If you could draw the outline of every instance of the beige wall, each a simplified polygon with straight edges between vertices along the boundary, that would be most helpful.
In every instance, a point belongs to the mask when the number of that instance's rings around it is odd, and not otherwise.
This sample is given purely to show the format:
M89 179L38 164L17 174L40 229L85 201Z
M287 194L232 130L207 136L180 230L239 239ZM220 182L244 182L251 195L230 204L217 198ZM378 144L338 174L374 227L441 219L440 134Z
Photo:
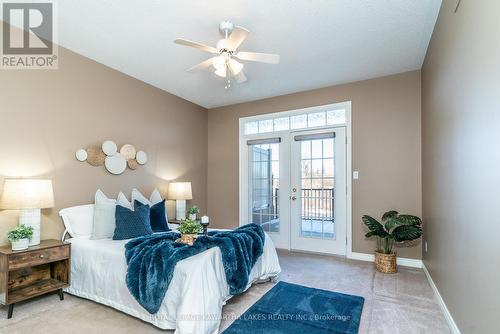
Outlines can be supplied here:
M232 227L238 225L239 194L238 189L238 141L239 135L238 121L240 117L288 110L352 100L353 134L353 170L360 171L360 179L353 182L353 251L358 252L371 253L375 247L375 240L365 240L361 217L364 213L379 217L386 210L393 209L412 214L421 215L421 169L420 124L421 118L420 71L415 71L397 75L320 89L208 110L208 211L215 225L221 227ZM421 246L418 242L416 247L397 249L401 257L421 258Z
M423 212L425 224L425 237L428 243L428 251L423 254L424 261L446 304L462 333L497 333L499 329L500 299L500 220L499 216L500 188L500 63L499 21L500 2L496 0L472 1L462 1L458 12L453 14L457 2L444 0L422 71L422 149L423 171Z
M101 188L107 195L115 197L119 191L124 191L129 198L131 188L137 187L148 196L154 187L159 187L165 196L168 180L192 180L194 198L192 202L200 205L202 212L206 212L207 134L207 113L205 109L62 48L59 48L59 69L34 71L16 70L0 70L0 189L5 176L37 177L53 179L56 208L42 211L42 238L60 237L63 227L57 213L62 208L80 204L91 203L96 189ZM79 148L101 143L106 139L111 139L120 145L130 143L146 151L150 162L134 171L128 170L122 175L114 176L105 171L104 167L93 167L74 158L75 151ZM0 244L6 242L6 231L17 224L18 211L0 211Z

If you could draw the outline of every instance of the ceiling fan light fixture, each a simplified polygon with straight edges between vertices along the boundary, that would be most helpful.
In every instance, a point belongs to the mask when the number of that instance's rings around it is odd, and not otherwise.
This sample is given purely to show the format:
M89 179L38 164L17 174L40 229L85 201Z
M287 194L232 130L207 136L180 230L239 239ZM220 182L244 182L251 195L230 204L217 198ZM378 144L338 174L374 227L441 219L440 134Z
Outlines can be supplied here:
M233 59L230 59L229 62L229 66L233 75L235 75L239 74L242 70L244 66L243 64Z
M225 78L227 74L226 66L222 68L216 69L216 71L214 73L218 76Z
M221 70L226 68L226 65L227 59L224 55L220 55L220 56L214 58L213 63L213 67L217 70Z

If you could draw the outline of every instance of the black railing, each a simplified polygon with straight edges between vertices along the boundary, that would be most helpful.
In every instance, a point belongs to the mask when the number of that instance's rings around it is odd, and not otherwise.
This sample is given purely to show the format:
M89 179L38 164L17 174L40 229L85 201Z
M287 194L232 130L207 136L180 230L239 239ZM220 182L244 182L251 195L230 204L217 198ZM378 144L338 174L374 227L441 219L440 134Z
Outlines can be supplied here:
M320 220L333 221L334 217L334 189L301 189L301 196L302 206L301 211L303 220ZM279 188L274 188L272 194L272 199L268 202L270 205L264 208L254 209L253 212L255 220L260 220L267 221L279 218ZM262 217L256 217L255 215L260 216Z
M302 205L302 220L333 220L334 216L334 189L302 189L301 193Z

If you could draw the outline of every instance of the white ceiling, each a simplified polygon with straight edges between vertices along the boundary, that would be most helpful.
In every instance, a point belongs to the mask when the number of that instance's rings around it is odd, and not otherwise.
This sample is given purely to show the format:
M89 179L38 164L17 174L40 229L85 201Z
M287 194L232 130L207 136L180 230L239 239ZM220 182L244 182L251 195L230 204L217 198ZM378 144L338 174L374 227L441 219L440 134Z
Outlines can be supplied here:
M60 45L178 96L208 108L248 101L402 72L421 68L442 0L219 0L215 1L191 0L121 0L58 0L59 38ZM250 33L240 50L281 54L281 64L273 65L246 62L244 70L248 78L247 82L224 90L224 80L210 72L186 73L186 69L209 57L209 53L174 44L173 39L180 37L215 46L219 38L218 23L227 19L248 29Z

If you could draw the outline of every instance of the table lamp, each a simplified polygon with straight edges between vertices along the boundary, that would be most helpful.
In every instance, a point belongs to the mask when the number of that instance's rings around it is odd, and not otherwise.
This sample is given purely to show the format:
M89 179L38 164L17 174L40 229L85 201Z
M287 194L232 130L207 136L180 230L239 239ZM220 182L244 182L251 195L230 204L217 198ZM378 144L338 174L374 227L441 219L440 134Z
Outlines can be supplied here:
M192 195L191 182L170 182L169 187L168 198L172 200L176 200L176 220L185 220L186 216L186 200L192 200Z
M54 208L54 200L52 182L51 180L29 179L5 179L2 196L0 200L0 209L5 209L20 210L19 220L19 224L33 227L33 235L30 241L30 246L36 245L40 244L40 232L41 208Z

